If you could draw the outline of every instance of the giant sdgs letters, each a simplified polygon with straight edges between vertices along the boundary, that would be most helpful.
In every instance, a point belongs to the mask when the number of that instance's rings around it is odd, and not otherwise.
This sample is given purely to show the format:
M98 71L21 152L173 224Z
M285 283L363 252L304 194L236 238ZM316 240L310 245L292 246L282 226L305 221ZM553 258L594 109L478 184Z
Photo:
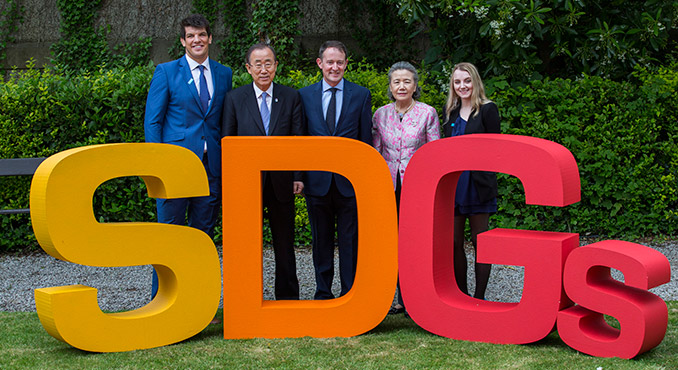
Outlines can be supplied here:
M520 345L541 340L556 327L563 341L576 350L596 356L631 358L658 345L665 335L668 316L666 303L646 290L670 281L670 264L662 254L650 248L624 241L604 241L579 248L577 234L521 230L493 229L478 236L478 262L525 266L523 295L519 303L479 301L461 293L455 283L452 259L453 202L458 176L464 170L496 171L516 176L524 183L526 203L562 207L579 201L580 187L577 165L571 153L556 143L529 137L487 134L442 139L423 146L411 160L403 187L399 231L390 175L382 157L373 149L358 141L332 137L274 138L235 137L223 139L223 256L224 338L341 337L360 335L375 327L387 314L395 289L399 269L403 296L412 319L425 330L452 339ZM71 149L48 158L35 173L31 191L31 211L36 237L45 251L54 257L79 264L109 267L153 264L161 283L156 299L140 309L118 313L103 313L97 305L96 289L80 285L36 289L36 306L41 322L49 334L79 349L101 352L124 351L162 346L189 338L207 326L217 309L220 296L220 264L213 242L202 232L186 227L154 223L97 223L92 210L92 194L101 183L120 176L140 176L145 180L150 197L182 197L207 195L208 187L202 163L195 155L182 147L160 144L112 144ZM326 301L267 301L262 298L262 243L260 170L325 170L342 174L352 182L357 196L359 231L358 265L354 286L346 296ZM606 325L603 314L617 318L621 330ZM624 284L611 278L610 267L624 273Z

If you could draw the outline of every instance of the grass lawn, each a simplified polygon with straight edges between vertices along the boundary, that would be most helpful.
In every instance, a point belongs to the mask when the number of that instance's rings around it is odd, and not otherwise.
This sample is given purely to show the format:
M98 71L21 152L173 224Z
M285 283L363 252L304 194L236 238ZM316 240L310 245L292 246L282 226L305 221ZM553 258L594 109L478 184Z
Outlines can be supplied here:
M375 329L359 337L318 339L311 338L279 339L224 340L220 325L212 325L196 336L178 344L159 348L121 353L89 353L78 350L49 336L40 324L36 313L0 312L0 369L32 368L49 369L108 369L113 368L136 369L156 369L179 368L183 369L224 368L365 369L423 369L427 368L468 369L678 369L678 302L669 302L669 325L663 342L656 348L632 360L597 358L579 353L565 345L554 332L541 341L530 345L498 345L457 341L430 334L402 315L389 316Z

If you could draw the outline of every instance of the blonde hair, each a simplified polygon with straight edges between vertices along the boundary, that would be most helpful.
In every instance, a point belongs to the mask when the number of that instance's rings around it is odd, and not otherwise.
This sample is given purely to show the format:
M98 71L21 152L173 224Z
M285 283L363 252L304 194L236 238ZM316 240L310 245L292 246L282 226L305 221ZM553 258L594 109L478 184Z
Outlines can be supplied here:
M477 69L472 63L463 62L455 65L452 71L449 84L449 92L447 101L445 114L447 118L446 121L450 119L450 115L451 111L457 108L461 103L461 98L456 93L454 87L454 72L458 70L464 71L470 74L473 87L471 98L471 102L474 113L473 116L477 116L480 110L480 106L491 101L486 97L483 83L481 78Z

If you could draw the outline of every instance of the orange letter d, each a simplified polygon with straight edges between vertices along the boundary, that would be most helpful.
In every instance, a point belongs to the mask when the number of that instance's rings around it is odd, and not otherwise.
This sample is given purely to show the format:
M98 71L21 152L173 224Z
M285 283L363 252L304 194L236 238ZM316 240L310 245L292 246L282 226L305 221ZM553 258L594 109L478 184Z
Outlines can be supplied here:
M397 272L397 223L394 192L388 168L382 157L372 148L357 140L329 137L227 137L222 140L223 221L224 337L228 339L261 337L274 338L311 336L316 337L347 337L361 334L375 327L386 315L395 292ZM350 180L355 190L359 226L357 271L352 289L344 296L332 300L270 301L263 300L262 237L262 204L261 171L272 171L315 170L339 173Z

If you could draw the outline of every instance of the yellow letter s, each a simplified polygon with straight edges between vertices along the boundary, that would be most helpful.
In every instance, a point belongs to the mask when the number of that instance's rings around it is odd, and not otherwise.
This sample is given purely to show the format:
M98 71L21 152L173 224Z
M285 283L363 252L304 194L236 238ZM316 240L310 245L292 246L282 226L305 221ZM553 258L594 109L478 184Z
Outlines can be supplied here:
M43 325L50 335L82 350L101 352L113 352L158 347L184 340L205 328L216 312L220 297L220 264L213 242L205 233L188 227L154 223L97 223L92 208L92 198L97 187L109 179L126 176L140 176L145 180L149 196L163 198L189 197L207 195L209 191L203 165L193 153L181 147L165 144L108 144L71 149L57 154L44 161L34 175L31 190L31 215L36 238L44 250L55 258L79 264L106 267L153 264L159 275L160 286L156 298L147 305L133 311L106 314L99 309L96 299L96 289L80 285L36 289L35 294L37 312Z

